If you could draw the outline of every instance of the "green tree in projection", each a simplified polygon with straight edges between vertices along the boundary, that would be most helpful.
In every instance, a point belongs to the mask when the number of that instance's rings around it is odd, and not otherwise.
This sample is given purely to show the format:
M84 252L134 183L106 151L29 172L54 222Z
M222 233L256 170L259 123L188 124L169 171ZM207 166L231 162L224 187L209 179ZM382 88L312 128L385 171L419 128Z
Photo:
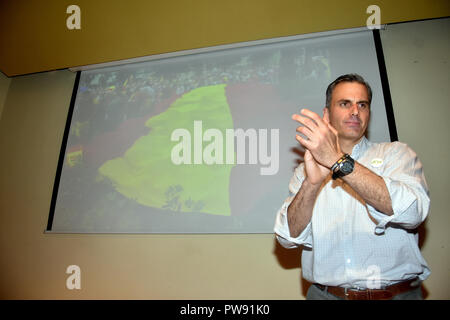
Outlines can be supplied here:
M178 99L164 112L151 118L146 122L146 126L150 128L148 135L140 137L123 156L105 162L99 169L100 175L110 180L117 191L129 198L143 205L183 212L200 212L218 215L230 215L229 192L230 175L233 164L194 164L194 160L187 164L174 164L171 158L173 148L179 143L170 139L173 131L182 128L188 131L193 143L189 143L192 160L194 156L194 139L200 139L204 137L194 137L194 121L202 121L203 132L211 128L218 130L225 136L226 129L233 129L233 123L225 92L225 85L215 85L195 89L185 94ZM215 141L203 141L203 147L210 145ZM220 143L221 148L225 148L225 143ZM225 150L221 150L220 154L225 154Z

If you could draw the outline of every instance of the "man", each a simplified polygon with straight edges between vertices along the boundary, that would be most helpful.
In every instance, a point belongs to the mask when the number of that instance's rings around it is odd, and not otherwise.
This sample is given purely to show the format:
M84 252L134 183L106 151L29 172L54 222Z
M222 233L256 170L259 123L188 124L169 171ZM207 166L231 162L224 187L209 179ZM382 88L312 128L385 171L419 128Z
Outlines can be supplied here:
M289 185L290 194L277 214L274 231L280 244L289 249L303 245L302 260L303 277L311 283L306 299L423 299L419 284L429 276L430 271L418 248L418 236L416 228L423 222L428 213L430 201L421 163L414 152L407 145L398 142L388 143L370 143L365 136L369 121L372 90L360 75L350 74L338 78L327 87L325 106L322 117L306 109L291 117L300 124L296 138L305 149L304 162L297 167Z

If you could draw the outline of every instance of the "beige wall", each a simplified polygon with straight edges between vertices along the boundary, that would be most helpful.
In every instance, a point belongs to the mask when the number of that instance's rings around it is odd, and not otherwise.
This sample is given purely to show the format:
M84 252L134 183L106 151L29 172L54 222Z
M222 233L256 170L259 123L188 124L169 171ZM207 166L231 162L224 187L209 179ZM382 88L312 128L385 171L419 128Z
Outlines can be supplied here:
M11 80L10 78L6 76L1 72L0 73L0 120L1 118L4 107L4 105L9 87Z
M13 78L9 86L8 94L0 124L0 221L0 298L39 299L242 299L302 299L305 292L300 277L300 250L286 250L279 247L271 234L255 235L115 235L43 234L47 221L58 156L75 75L67 71L57 71ZM449 237L446 229L449 224L445 198L448 193L448 171L444 167L450 160L448 145L444 140L450 133L445 122L449 120L448 97L448 21L442 29L440 20L392 26L382 35L384 43L397 124L400 139L411 144L423 160L432 195L432 211L426 226L426 235L423 251L434 273L425 283L430 298L448 299ZM65 269L72 264L80 265L82 273L82 289L70 291L65 288ZM418 75L426 75L425 80L419 80Z
M318 1L304 0L160 0L133 0L132 5L127 1L96 0L58 1L26 0L0 1L0 70L10 76L53 70L150 55L238 42L332 30L365 26L369 15L365 12L368 6L374 4L374 0L322 0ZM449 0L377 0L376 4L381 8L381 24L396 22L450 16ZM70 16L65 12L70 3L80 6L81 13L81 30L69 30L66 26L66 19Z
M449 276L450 258L450 234L448 230L450 224L449 205L450 176L448 168L450 161L450 150L449 145L450 131L449 127L450 111L449 105L450 97L450 19L434 20L388 26L387 30L382 33L382 39L394 109L399 139L409 144L418 154L423 164L431 196L431 208L429 216L425 224L422 251L432 270L432 274L425 284L430 299L450 299L450 280Z

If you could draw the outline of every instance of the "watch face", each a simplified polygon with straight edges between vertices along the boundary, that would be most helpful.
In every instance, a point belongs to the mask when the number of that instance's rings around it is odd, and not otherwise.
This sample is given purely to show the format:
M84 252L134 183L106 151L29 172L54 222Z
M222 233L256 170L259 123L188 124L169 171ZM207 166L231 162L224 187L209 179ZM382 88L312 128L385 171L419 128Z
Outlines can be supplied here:
M347 174L351 172L352 172L353 168L353 164L348 161L344 161L344 163L342 163L340 170L341 171L345 174Z

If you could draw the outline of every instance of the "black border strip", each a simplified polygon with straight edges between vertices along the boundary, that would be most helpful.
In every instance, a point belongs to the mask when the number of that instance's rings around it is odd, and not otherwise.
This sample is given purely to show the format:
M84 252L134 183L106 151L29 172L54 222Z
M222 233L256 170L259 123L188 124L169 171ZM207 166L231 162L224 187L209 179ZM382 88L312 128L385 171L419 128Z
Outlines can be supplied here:
M373 34L378 63L384 100L389 130L391 142L398 141L398 137L391 96L387 72L384 57L380 33L379 29L374 29Z
M67 144L68 137L70 132L70 126L72 119L80 79L81 71L78 71L75 78L74 87L72 93L65 129L61 146L56 174L54 183L51 203L49 216L46 231L51 231L52 227L55 210L56 203L60 181L65 155Z

